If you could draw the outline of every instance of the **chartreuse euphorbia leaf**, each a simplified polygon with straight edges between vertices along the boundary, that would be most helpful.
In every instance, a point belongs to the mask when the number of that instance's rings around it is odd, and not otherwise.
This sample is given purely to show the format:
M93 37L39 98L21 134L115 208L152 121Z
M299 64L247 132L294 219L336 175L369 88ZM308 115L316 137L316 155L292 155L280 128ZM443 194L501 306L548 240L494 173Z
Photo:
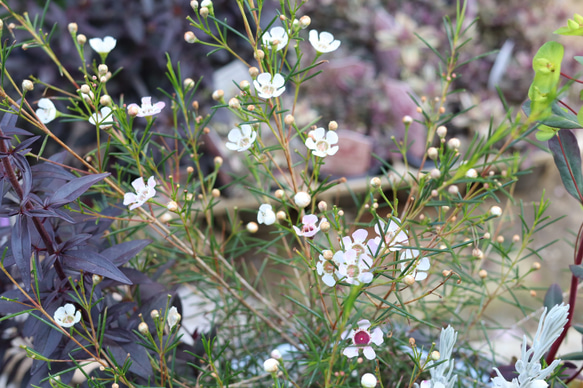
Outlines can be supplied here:
M556 33L554 34L580 36L583 36L583 16L579 15L580 14L575 14L573 19L568 19L566 27L562 27L553 32Z
M551 139L555 135L558 130L557 128L550 127L546 125L541 125L538 127L538 131L535 135L536 139L540 141L546 141Z
M583 176L581 166L581 156L576 137L571 130L563 129L558 132L557 136L552 137L548 142L549 147L551 151L556 165L559 171L563 184L568 192L570 194L579 201L583 203Z
M539 120L540 124L538 128L538 132L536 134L536 138L541 141L547 141L555 135L559 129L578 129L582 127L578 120L577 116L561 106L556 101L551 104L551 114L543 119ZM526 114L530 116L531 112L530 105L531 107L531 101L527 100L522 107Z
M531 115L534 115L535 119L540 120L551 114L551 106L557 95L557 87L559 82L561 65L564 52L564 48L560 43L554 42L546 42L538 51L533 60L533 69L535 72L535 76L529 90L528 95L531 102Z

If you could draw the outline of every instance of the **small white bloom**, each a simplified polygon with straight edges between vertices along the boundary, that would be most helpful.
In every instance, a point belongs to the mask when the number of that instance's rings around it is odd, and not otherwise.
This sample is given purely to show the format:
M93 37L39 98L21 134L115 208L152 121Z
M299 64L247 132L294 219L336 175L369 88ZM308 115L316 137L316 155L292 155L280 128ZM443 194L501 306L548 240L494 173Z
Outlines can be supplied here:
M285 79L281 74L277 73L273 76L269 73L260 73L257 77L253 82L255 88L258 93L258 96L262 98L267 99L280 96L285 90Z
M375 375L371 373L365 373L361 378L361 384L363 388L374 388L377 384L377 379Z
M142 97L141 101L143 105L139 106L137 104L133 103L128 106L128 110L137 108L138 113L137 114L138 117L147 117L155 115L161 112L161 110L165 107L165 103L161 101L158 102L153 105L151 103L151 97L147 96L148 97Z
M116 39L110 36L106 36L104 39L98 38L93 38L88 41L90 45L93 50L100 54L106 54L113 50L116 45Z
M354 249L350 249L344 252L344 262L339 264L338 275L339 278L349 284L356 285L363 283L367 284L371 283L374 277L370 270L372 266L373 262L372 258L368 255L364 254L359 255Z
M341 43L339 40L335 40L332 34L324 31L319 33L315 30L311 30L309 33L309 40L311 44L317 52L322 53L326 53L334 51L339 47Z
M56 116L57 111L54 104L50 99L46 98L41 98L37 104L39 108L35 112L40 121L44 124L46 124L54 120Z
M501 216L502 212L502 209L498 206L492 206L490 209L490 214L493 216L497 217Z
M471 178L477 178L478 174L476 170L472 168L466 172L466 177Z
M335 276L339 278L341 276L338 271L340 265L344 264L344 252L341 251L337 251L332 258L332 260L327 260L321 255L319 255L319 261L316 267L318 275L322 276L322 280L327 286L332 287L336 284L336 280Z
M53 317L57 324L62 327L72 327L81 320L81 312L76 310L75 305L68 303L63 306L59 307L55 312Z
M316 224L318 220L317 216L312 214L302 216L302 225L303 223L302 229L300 229L294 225L293 228L298 236L303 236L309 238L313 237L320 231L320 227Z
M387 245L390 251L396 251L400 250L402 245L406 245L408 242L408 236L401 228L401 220L396 217L392 217L388 225L383 221L379 219L378 223L374 227L375 232L380 236L375 241L376 244L382 246ZM376 246L373 252L376 252Z
M371 345L372 344L379 346L384 342L383 337L383 333L381 329L377 327L371 333L369 329L371 325L369 320L362 320L358 322L358 329L347 331L342 334L342 339L350 338L352 341L352 345L344 349L343 354L349 358L357 357L361 348L366 359L372 360L377 356Z
M170 328L172 329L175 325L179 323L181 319L181 315L178 312L177 307L173 306L169 309L167 317L167 322Z
M241 152L246 150L250 148L253 144L257 136L251 125L244 124L239 127L232 128L228 135L228 140L230 141L225 143L226 147L231 150Z
M359 229L352 233L352 238L349 236L343 236L342 241L344 246L344 250L352 249L356 251L357 255L365 254L371 256L375 254L377 247L372 239L367 241L368 231L364 229Z
M134 189L135 189L136 193L125 193L124 198L123 205L130 205L129 210L132 210L143 205L148 200L156 195L156 189L155 191L156 182L153 176L148 179L147 186L146 186L142 177L135 179L131 184Z
M267 31L263 34L262 39L263 45L269 48L273 48L277 51L281 50L287 45L288 41L288 35L284 28L279 26L273 28L269 31Z
M276 215L272 209L272 206L269 204L262 204L259 208L257 219L259 224L272 225L276 220Z
M338 151L339 147L331 145L338 143L338 136L335 132L331 131L326 132L324 128L320 127L310 132L310 133L305 143L306 147L312 150L313 155L321 157L324 157L328 155L334 155Z
M426 279L428 275L426 271L428 271L430 267L430 262L427 257L423 257L418 260L417 259L421 253L416 249L401 249L402 259L407 261L400 263L401 267L401 271L405 271L409 266L408 272L411 271L413 276L416 281L420 281ZM417 261L414 264L409 267L411 260Z
M274 358L268 358L264 363L264 368L265 372L270 373L274 373L278 371L279 365L279 361Z
M301 208L305 208L307 206L311 203L311 198L310 194L304 191L299 191L301 192L298 192L294 195L293 200L296 205Z
M111 127L114 123L113 116L113 112L111 108L107 107L102 107L100 111L91 115L88 120L91 124L95 125L99 125L100 129L106 129Z

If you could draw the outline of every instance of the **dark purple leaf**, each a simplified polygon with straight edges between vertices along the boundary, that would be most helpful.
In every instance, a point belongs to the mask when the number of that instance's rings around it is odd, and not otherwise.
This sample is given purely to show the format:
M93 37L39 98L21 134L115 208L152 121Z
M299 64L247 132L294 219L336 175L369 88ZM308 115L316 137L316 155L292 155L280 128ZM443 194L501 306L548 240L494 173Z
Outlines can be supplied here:
M561 129L556 135L548 141L548 144L553 156L556 165L559 171L563 184L569 193L583 204L583 176L581 168L581 156L576 137L571 130L565 129Z
M42 163L31 167L35 179L61 179L67 181L74 180L76 176L67 171L63 168L57 165L50 163Z
M88 175L70 181L58 189L49 199L49 203L54 206L61 206L75 200L86 191L94 184L100 181L111 174L108 173L104 173L100 174Z
M78 248L78 247L87 245L87 240L88 240L93 236L90 234L78 234L72 237L62 244L60 250L67 253L74 248Z
M550 286L545 295L544 302L544 306L549 310L556 305L563 303L562 291L560 287L556 282Z
M30 151L30 147L34 142L40 138L40 136L34 136L32 137L27 139L15 146L13 152L16 153L20 153L25 154L29 152Z
M104 344L112 354L119 365L123 365L124 361L129 353L131 356L131 364L129 370L134 373L146 379L152 375L152 369L148 354L144 347L137 344L138 338L135 338L133 342L119 344L114 342L104 341Z
M17 120L19 116L17 114L11 113L6 112L3 116L0 122L0 127L5 135L10 136L14 135L23 136L31 136L31 133L22 129L15 127Z
M114 265L119 266L123 265L132 258L136 255L148 245L153 241L150 240L134 240L115 245L101 252L101 255L106 256Z
M15 262L20 272L26 290L30 290L31 281L30 272L30 260L32 251L31 248L31 237L28 228L28 224L29 222L28 217L20 215L17 219L12 230L11 241L12 254L13 254Z
M32 179L31 168L28 162L24 156L18 153L12 155L12 160L19 170L22 176L22 181L23 199L27 198L30 192L32 185Z
M120 270L105 257L96 252L88 250L82 249L75 251L69 251L68 254L62 256L64 265L72 269L78 270L82 270L89 273L100 275L125 284L133 284Z
M21 291L17 289L5 291L1 296L3 297L0 300L0 314L4 315L16 313L30 309L32 308L22 304L29 302ZM5 298L9 299L11 300L5 300Z

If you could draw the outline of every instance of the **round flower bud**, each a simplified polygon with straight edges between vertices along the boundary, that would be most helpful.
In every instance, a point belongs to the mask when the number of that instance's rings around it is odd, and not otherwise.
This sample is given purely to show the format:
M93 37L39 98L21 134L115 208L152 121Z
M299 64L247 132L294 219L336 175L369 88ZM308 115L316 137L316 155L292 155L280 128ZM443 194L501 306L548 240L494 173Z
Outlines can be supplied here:
M457 150L461 145L461 143L459 139L455 138L451 138L448 142L448 147L452 148Z
M416 342L415 338L411 337L409 339L409 343L411 347L412 347L416 346Z
M98 73L101 75L106 75L109 70L108 71L108 66L104 64L100 64L98 67Z
M296 193L293 198L294 203L300 208L304 208L310 204L311 202L311 196L307 192L301 191L297 193Z
M284 193L284 191L280 189L278 189L274 192L274 196L279 199L281 199L283 197Z
M78 44L82 46L86 43L87 39L85 35L84 34L80 34L78 35L77 36L77 40Z
M282 359L282 357L281 353L278 349L274 349L270 354L271 358L278 360Z
M435 350L431 352L430 356L433 361L438 361L440 359L440 355L439 351Z
M411 286L414 284L415 284L415 280L414 276L410 275L406 275L403 280L403 281L406 285Z
M142 334L145 335L149 332L149 328L146 322L141 322L138 327L138 331Z
M481 269L478 273L479 277L482 279L486 278L488 274L488 273L485 269Z
M484 233L483 238L485 239L489 239L491 238L491 234L489 232L485 232L487 233Z
M451 185L450 187L449 185L448 192L452 195L457 195L459 192L459 188L457 186L453 185Z
M338 216L342 217L343 215L344 217L344 211L342 210L338 210Z
M430 171L430 175L432 179L439 179L441 175L441 171L439 169L435 168Z
M199 12L202 17L204 18L208 17L209 13L209 9L208 8L203 6L204 7L201 7Z
M300 28L305 29L311 24L311 19L309 16L305 15L299 19L299 22Z
M197 0L192 0L190 3L191 8L195 11L198 10L199 4Z
M136 117L139 113L139 107L136 105L130 105L128 108L128 114L132 117Z
M375 177L371 179L370 182L371 187L375 188L376 189L380 188L382 184L381 179L377 177Z
M320 230L325 233L327 233L330 229L330 223L326 221L322 221L320 224Z
M257 60L262 60L265 56L265 54L263 50L258 49L256 53L254 53L254 58Z
M159 318L159 311L157 309L153 309L150 313L150 317L155 320Z
M436 131L437 135L441 138L444 138L446 136L447 132L447 128L444 126L439 126Z
M80 87L80 91L85 94L87 94L91 93L91 91L90 87L86 84L85 84Z
M287 216L285 212L280 210L276 214L276 218L281 221L286 219L287 217Z
M531 289L530 294L532 297L536 297L537 294L535 290L532 290Z
M317 206L320 211L323 212L327 211L328 206L326 201L320 201Z
M239 83L239 87L244 91L248 91L250 88L250 84L247 80L243 80Z
M490 209L490 214L493 216L497 217L501 216L502 212L502 209L498 206L492 206Z
M246 228L249 233L256 233L258 231L258 227L257 223L253 222L249 222L246 226Z
M34 89L34 85L32 81L25 79L27 80L23 80L22 85L22 89L26 91L31 91Z
M504 236L500 235L498 237L497 235L496 241L501 244L504 243L505 239Z
M427 155L430 159L434 160L437 159L437 158L439 154L438 149L434 147L429 147L427 151Z
M435 189L434 188L431 192L431 196L433 197L437 197L439 194L437 190Z
M188 43L192 44L196 42L197 40L196 36L195 36L194 32L190 31L188 31L184 33L184 40Z
M186 91L190 90L190 89L194 88L195 84L195 81L191 78L187 78L183 80L183 86Z
M76 33L78 30L78 24L73 22L68 24L68 31L72 34Z
M484 256L482 251L478 248L474 248L472 251L472 256L476 258L482 259L483 257Z
M374 388L377 384L377 379L375 375L371 373L365 373L361 378L361 384L363 388Z
M279 362L277 359L273 358L268 358L264 363L264 368L265 372L270 373L276 373L278 370L279 366Z
M92 276L93 285L97 285L98 284L103 280L103 276L95 274Z
M169 201L166 206L169 211L173 212L177 212L179 208L178 204L174 201Z
M212 95L213 100L217 101L221 101L222 100L224 96L224 92L222 89L218 89L213 92Z
M236 98L231 98L228 103L229 107L236 110L240 109L241 107L239 100Z
M411 116L407 115L406 115L402 118L402 122L406 125L410 125L413 121L413 118Z
M112 100L110 96L108 95L104 95L100 97L100 104L104 106L111 106L112 104Z
M216 156L214 159L214 163L216 168L220 167L221 165L222 167L223 162L223 158L219 156Z
M329 130L334 131L338 129L338 123L335 121L330 121L328 127Z
M469 169L466 173L466 177L471 178L477 178L478 174L476 170L472 168L473 169Z
M257 67L251 66L248 71L250 76L254 79L259 75L259 70Z
M330 250L325 250L322 252L323 258L327 260L331 260L333 257L334 253Z
M186 169L186 171L188 174L192 174L194 172L194 168L192 166L188 166Z
M520 241L520 236L517 234L515 234L514 236L513 234L512 240L515 244L516 243Z
M119 384L117 383L113 383L111 387L112 388L119 388Z
M219 189L215 188L213 190L212 188L211 195L216 198L220 197L221 193Z
M541 264L539 262L535 262L532 264L532 268L536 270L539 270L541 268Z
M284 119L284 123L289 126L293 124L295 121L295 119L293 115L289 114L287 115L286 115Z

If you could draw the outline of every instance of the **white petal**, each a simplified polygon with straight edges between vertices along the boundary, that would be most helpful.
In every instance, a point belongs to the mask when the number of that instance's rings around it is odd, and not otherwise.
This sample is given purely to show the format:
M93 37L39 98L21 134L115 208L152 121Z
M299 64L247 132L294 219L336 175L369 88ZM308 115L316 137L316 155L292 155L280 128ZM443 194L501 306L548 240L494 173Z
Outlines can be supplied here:
M417 270L426 271L430 269L430 262L428 258L427 257L423 257L423 258L419 260L419 262L417 266Z
M262 86L266 84L271 84L272 77L270 73L262 73L258 75L255 81L257 81L259 84L260 86L259 88L255 87L258 89L262 88L261 87Z
M312 131L312 135L316 141L324 139L325 133L325 129L321 127L319 127Z
M357 347L350 346L346 348L345 348L343 352L343 354L349 358L352 358L358 356L359 352Z
M125 192L124 197L123 205L126 206L131 204L137 202L137 198L136 194L132 193L126 193Z
M337 146L333 146L328 149L327 154L330 156L335 155L339 149L339 147Z
M316 150L316 143L314 141L311 137L308 137L306 140L305 144L307 148L312 150Z
M151 98L150 96L146 96L141 98L142 108L146 107L151 106Z
M243 135L243 137L249 137L253 131L251 126L249 125L241 125L240 127Z
M336 281L333 276L334 275L328 274L324 274L324 276L322 276L322 280L327 286L332 287L335 285Z
M369 346L365 346L367 347L364 347L363 352L364 356L369 360L372 360L376 358L376 354L373 348Z
M322 43L330 44L331 43L334 41L334 36L330 33L325 31L321 31L319 37L319 41Z
M317 46L319 40L318 36L318 32L315 30L311 30L309 33L309 41L312 45L313 46Z
M383 337L383 333L381 329L377 327L372 331L371 336L371 342L377 345L381 345L384 342Z
M133 188L134 188L136 192L143 190L146 187L144 182L143 177L138 177L140 178L135 179L131 184Z
M272 81L271 80L272 85L276 88L280 88L285 84L285 80L283 76L281 74L277 73L278 74L275 74Z
M225 145L228 149L233 151L237 151L239 150L239 146L237 144L229 142L226 142Z
M233 143L238 143L239 140L243 137L241 128L236 127L238 128L232 128L229 133L228 136L228 140Z
M328 132L326 135L326 140L331 144L336 144L338 141L338 136L336 132L332 131L328 131Z
M367 284L372 282L374 278L374 276L372 273L368 272L363 272L359 275L358 280L362 283L363 283Z

